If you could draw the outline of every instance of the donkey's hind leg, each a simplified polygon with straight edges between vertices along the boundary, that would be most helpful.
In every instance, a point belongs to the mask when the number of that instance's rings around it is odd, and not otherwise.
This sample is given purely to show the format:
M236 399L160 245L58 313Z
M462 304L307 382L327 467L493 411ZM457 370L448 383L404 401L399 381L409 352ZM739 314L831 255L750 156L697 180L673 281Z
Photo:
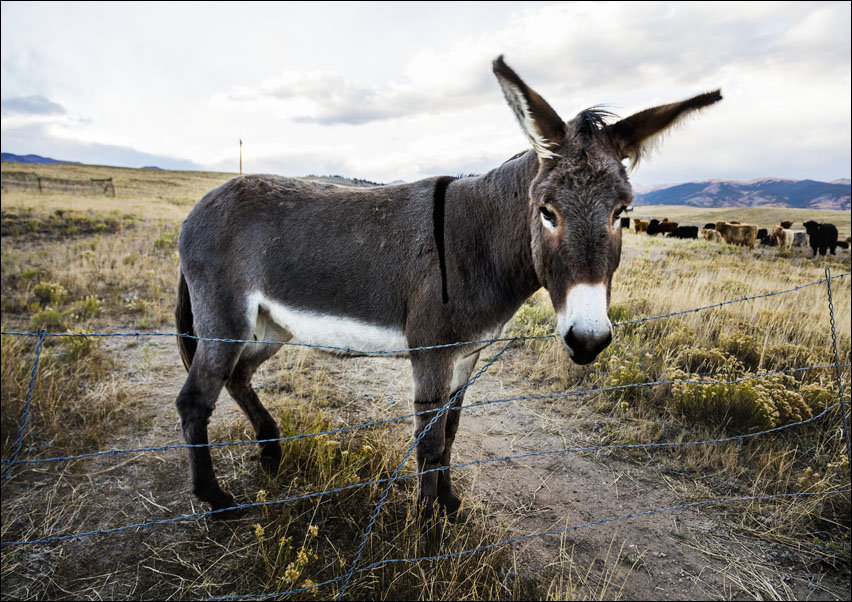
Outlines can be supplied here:
M189 447L189 453L193 484L193 491L199 499L210 504L215 511L234 506L234 499L232 495L222 490L217 481L208 444L208 423L219 394L225 382L230 376L241 350L241 344L204 341L200 341L186 380L178 396L176 404L181 420L182 431L186 442L196 447Z
M251 378L259 366L279 350L281 346L269 344L262 345L256 344L249 344L243 352L230 378L226 383L227 390L240 407L246 414L251 422L258 440L279 439L280 433L277 424L263 405L251 384ZM272 475L276 474L280 463L282 454L280 442L276 440L259 444L260 450L259 461L265 472Z

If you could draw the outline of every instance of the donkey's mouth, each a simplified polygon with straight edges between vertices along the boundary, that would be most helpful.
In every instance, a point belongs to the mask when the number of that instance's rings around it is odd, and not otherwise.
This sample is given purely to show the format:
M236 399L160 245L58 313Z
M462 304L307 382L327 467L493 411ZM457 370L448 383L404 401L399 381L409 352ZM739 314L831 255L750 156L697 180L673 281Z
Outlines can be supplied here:
M593 337L585 337L581 338L576 336L572 327L562 338L566 349L574 362L580 365L585 365L591 363L610 343L612 339L612 333L609 329L603 336Z

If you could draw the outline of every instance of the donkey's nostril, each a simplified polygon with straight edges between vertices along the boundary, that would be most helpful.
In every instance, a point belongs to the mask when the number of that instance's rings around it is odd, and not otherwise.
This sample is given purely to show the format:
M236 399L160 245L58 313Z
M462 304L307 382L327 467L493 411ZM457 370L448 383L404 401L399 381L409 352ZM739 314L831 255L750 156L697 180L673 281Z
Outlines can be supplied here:
M572 325L564 336L565 343L571 351L572 360L581 365L587 364L594 360L600 352L608 346L612 339L612 334L611 329L600 335L593 333L589 333L579 336Z
M572 351L577 349L579 345L578 346L578 341L574 334L574 329L572 325L564 336L565 343Z

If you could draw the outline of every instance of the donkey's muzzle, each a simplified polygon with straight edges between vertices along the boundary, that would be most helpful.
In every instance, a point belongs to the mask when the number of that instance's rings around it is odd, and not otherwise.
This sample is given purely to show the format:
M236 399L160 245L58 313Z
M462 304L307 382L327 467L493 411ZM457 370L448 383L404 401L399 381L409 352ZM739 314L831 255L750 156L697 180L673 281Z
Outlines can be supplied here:
M564 335L564 342L570 353L573 361L578 364L583 365L590 363L609 345L612 340L612 334L611 330L607 331L601 336L590 335L582 336L577 336L573 327Z
M583 284L575 285L568 291L564 306L558 313L558 326L568 353L575 363L583 365L592 362L612 341L612 326L607 314L607 294L606 287L603 283L595 285Z

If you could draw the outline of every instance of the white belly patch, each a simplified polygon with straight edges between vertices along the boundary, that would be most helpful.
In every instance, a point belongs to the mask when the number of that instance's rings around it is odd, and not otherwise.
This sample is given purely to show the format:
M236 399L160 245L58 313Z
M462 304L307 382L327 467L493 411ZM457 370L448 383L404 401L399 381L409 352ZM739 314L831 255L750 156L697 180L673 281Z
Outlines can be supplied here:
M408 347L406 339L402 330L367 323L356 319L325 314L292 308L272 300L259 292L253 292L248 295L248 311L250 323L255 324L255 334L262 340L270 340L260 336L270 334L270 330L258 323L260 309L279 327L290 335L288 339L292 341L312 345L344 349L323 349L328 352L346 354L348 349L354 351L381 351L400 350Z

